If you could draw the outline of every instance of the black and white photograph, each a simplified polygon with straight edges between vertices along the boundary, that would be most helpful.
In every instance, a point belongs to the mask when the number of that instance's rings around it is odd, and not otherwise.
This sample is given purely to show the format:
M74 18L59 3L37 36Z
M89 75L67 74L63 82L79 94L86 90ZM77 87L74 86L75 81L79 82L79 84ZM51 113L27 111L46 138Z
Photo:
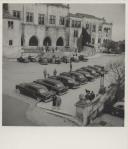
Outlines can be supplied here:
M3 3L2 6L2 126L44 126L83 127L125 127L125 3L42 3Z

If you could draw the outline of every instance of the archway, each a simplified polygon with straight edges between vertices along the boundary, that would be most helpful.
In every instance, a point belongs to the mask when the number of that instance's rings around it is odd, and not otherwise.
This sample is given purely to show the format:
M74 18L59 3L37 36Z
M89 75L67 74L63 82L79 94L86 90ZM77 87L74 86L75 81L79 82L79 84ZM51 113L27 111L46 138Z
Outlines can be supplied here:
M56 46L63 46L64 44L62 37L60 37L57 39Z
M46 37L43 42L43 45L46 46L51 46L51 39L48 37Z
M29 46L38 46L38 40L36 36L32 36L29 41Z

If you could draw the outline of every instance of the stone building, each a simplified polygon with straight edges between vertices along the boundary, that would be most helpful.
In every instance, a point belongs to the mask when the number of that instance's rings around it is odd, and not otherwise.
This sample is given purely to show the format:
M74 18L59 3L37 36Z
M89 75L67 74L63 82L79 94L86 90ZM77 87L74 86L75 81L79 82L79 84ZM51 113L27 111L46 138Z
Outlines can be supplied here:
M75 13L77 14L71 14L70 11L69 5L63 4L39 4L37 3L33 4L29 4L25 3L27 4L3 4L3 55L7 57L16 57L20 55L21 51L21 49L27 50L31 50L31 49L35 50L44 48L45 50L45 47L54 48L60 49L60 50L66 46L70 46L72 48L77 48L77 39L80 37L82 30L83 27L87 27L89 25L88 31L91 36L91 44L101 46L103 42L105 42L109 39L111 39L112 25L112 24L106 22L105 19L97 18L97 17L85 14Z

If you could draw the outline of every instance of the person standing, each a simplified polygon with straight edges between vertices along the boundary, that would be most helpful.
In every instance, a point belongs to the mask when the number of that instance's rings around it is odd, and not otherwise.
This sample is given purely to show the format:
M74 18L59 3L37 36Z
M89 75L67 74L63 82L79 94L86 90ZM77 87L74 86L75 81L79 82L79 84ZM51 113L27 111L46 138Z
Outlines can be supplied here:
M45 68L43 72L44 78L45 80L47 76L47 70Z
M53 74L55 77L57 75L57 71L58 70L54 69Z

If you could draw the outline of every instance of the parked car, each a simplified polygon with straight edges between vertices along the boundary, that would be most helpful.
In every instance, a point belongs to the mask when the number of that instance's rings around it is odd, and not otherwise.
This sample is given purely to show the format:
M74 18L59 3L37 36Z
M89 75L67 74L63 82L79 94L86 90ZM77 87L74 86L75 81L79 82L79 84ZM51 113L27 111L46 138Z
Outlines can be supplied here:
M100 74L96 73L96 71L86 67L82 67L81 69L83 69L83 70L88 72L96 78L100 76L98 75Z
M74 72L64 72L59 75L62 75L67 76L73 78L75 81L81 83L79 84L83 84L87 83L87 79L84 77L85 76L77 72L72 71Z
M67 93L68 88L64 86L65 85L61 82L60 81L48 78L44 80L42 79L40 79L33 82L46 86L48 89L56 92L56 94L61 95L65 94L66 93Z
M42 65L48 65L48 61L46 57L39 57L39 58L38 62Z
M61 76L50 76L50 78L55 79L60 81L66 86L71 89L75 89L79 87L81 85L73 79L69 77L60 75Z
M102 72L107 73L109 71L105 70L104 66L96 65L94 65L94 67L101 71L104 71Z
M31 56L28 56L28 60L31 62L36 62L37 61L35 57Z
M81 69L77 69L76 71L84 75L88 80L89 81L91 81L95 79L95 77L88 72Z
M64 56L60 59L62 59L62 62L66 63L70 63L70 57Z
M104 112L107 113L112 114L112 115L124 118L124 102L123 101L114 103L114 104L111 102L107 101L104 106Z
M54 64L60 64L61 63L61 59L58 57L54 57L56 56L48 58L48 62Z
M86 56L84 55L79 55L79 60L82 61L87 62L88 60Z
M73 56L72 58L71 56L71 61L74 62L79 62L79 57L77 56Z
M55 97L55 92L49 91L48 90L45 86L37 84L32 82L33 83L22 83L18 85L16 85L16 91L19 93L24 94L37 100L37 101L41 101L46 102L52 101L53 97L54 95Z
M17 57L17 61L23 63L29 63L29 59L26 57L22 57L22 56L18 58Z
M88 65L87 68L89 68L96 71L96 74L97 72L100 76L105 74L104 71L100 70L97 68L93 66Z

